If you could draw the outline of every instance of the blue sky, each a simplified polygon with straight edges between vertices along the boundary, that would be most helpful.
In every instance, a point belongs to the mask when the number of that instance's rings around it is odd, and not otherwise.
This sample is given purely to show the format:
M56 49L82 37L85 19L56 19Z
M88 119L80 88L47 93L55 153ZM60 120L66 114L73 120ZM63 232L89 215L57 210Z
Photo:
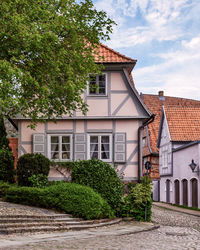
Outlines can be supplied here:
M98 10L103 10L107 12L109 16L118 24L114 29L111 40L106 42L105 44L125 55L138 60L135 68L132 72L136 87L139 92L155 94L160 90L164 90L165 95L182 97L200 100L200 8L200 0L95 0L94 4Z

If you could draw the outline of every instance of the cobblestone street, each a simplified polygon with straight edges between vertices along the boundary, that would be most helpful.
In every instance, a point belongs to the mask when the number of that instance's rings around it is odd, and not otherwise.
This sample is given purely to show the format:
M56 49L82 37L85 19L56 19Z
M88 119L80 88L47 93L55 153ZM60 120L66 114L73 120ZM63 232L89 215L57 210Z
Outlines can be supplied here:
M166 249L174 250L179 249L200 249L200 217L181 213L153 206L153 215L152 217L153 221L160 224L160 228L151 231L125 235L116 235L117 225L110 230L109 234L103 233L103 229L92 233L77 232L68 236L62 236L62 233L58 238L52 237L41 242L35 242L25 245L21 245L13 247L6 247L6 249L22 249L37 250L41 249L45 250L56 249L131 249ZM115 234L111 234L115 229Z

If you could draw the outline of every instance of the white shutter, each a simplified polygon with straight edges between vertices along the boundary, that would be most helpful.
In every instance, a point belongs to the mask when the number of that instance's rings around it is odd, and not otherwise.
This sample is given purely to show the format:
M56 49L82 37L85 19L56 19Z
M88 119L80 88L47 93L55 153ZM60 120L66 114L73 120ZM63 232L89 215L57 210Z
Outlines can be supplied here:
M85 134L77 133L75 134L74 145L74 158L75 162L77 160L86 160L86 136Z
M43 133L37 133L33 134L33 153L40 153L44 155L45 153L45 137Z
M114 162L120 163L125 162L126 162L126 133L115 133L114 138Z

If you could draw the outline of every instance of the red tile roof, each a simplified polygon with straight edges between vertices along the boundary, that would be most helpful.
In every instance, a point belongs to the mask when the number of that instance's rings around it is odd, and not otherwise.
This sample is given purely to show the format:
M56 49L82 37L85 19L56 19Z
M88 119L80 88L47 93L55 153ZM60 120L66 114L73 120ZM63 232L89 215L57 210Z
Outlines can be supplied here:
M131 63L135 64L137 61L122 54L108 47L107 46L100 43L100 45L98 45L98 55L95 55L95 61L98 63ZM98 57L100 56L101 58Z
M151 112L156 115L154 122L148 125L150 142L150 145L153 153L158 153L157 143L160 123L161 114L163 104L165 108L166 108L170 106L183 107L183 109L187 107L199 107L200 109L200 101L182 98L172 97L166 96L165 95L164 100L160 100L158 95L143 94L142 98L144 103ZM150 154L148 147L144 148L143 156ZM145 136L145 132L144 130L144 134ZM192 141L193 137L191 137Z
M128 74L131 82L134 88L135 88L134 81L131 72L135 65L137 61L138 60L133 59L122 54L112 49L101 43L98 45L97 52L94 57L95 57L95 62L98 63L125 63L130 64L130 65L127 70L128 70Z
M172 142L173 141L192 141L199 140L200 138L200 107L178 107L170 106L165 108L165 111L169 129Z

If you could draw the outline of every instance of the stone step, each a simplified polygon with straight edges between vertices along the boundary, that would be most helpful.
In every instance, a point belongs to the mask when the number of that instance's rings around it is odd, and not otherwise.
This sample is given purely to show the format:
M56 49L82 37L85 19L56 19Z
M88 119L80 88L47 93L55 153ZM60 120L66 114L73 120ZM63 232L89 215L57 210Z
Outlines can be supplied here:
M37 219L44 218L48 218L52 219L57 218L73 218L71 214L55 214L47 215L49 214L45 215L24 215L18 214L20 215L0 215L0 219L9 218L37 218L35 219L39 218Z
M60 226L83 225L93 224L109 222L112 220L108 219L103 219L101 220L91 220L69 221L48 221L40 222L42 221L36 222L32 222L26 223L28 222L22 223L6 223L0 224L0 231L1 229L10 228L20 228L27 227L25 228L32 227L49 226Z
M56 218L58 219L46 218L44 217L40 219L38 218L9 218L0 219L0 224L7 223L22 223L39 222L63 222L76 221L80 221L83 219L77 218L67 218L69 217L63 218Z
M50 226L40 226L32 227L26 228L28 227L16 228L10 228L0 229L0 234L9 234L18 233L37 232L47 232L73 230L84 230L86 229L100 227L107 226L118 223L123 219L116 219L108 221L97 223L97 220L96 223L83 225L69 225L59 226L61 225L54 226L56 225ZM102 221L101 219L100 221Z

